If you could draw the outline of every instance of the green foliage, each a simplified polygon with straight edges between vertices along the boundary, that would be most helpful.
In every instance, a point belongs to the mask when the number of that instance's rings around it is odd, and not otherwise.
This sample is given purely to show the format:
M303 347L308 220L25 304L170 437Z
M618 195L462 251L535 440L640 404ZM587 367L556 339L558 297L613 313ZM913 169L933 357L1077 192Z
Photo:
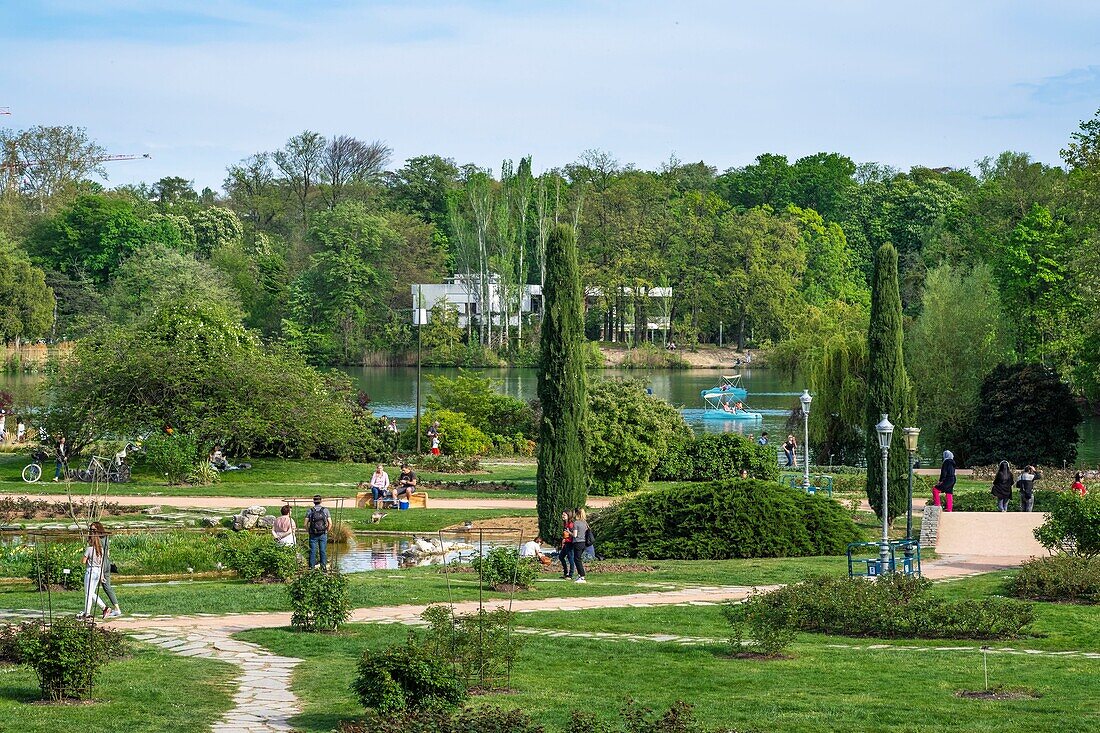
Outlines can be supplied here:
M1032 600L1092 604L1100 603L1100 557L1094 556L1061 555L1050 557L1033 558L1023 564L1018 571L1008 582L1008 589L1013 596Z
M118 632L71 618L59 617L48 624L43 622L28 622L20 626L15 641L21 663L34 668L44 698L56 702L71 699L87 699L91 694L95 679L101 669L112 659L124 655L125 648L122 635Z
M493 588L513 585L518 588L525 589L531 587L538 574L538 566L533 558L520 558L517 549L506 547L495 547L485 555L473 558L470 565L478 575L483 586Z
M256 582L264 580L285 581L294 576L299 570L299 562L296 548L279 545L274 542L268 532L243 532L222 533L218 537L218 548L225 566L234 571L243 579Z
M981 263L966 273L945 265L930 270L925 281L920 314L907 334L907 364L922 411L921 423L930 444L954 449L966 445L968 431L978 411L985 413L984 406L978 402L982 381L997 365L1011 361L1013 356L1011 329L1003 315L991 268Z
M1018 637L1025 633L1034 620L1033 605L994 596L980 599L947 600L930 594L931 580L900 574L890 574L873 581L860 578L817 577L756 596L749 602L770 607L767 618L796 630L853 637L902 638L999 639Z
M439 423L440 450L444 455L464 457L486 455L493 445L490 437L469 422L464 414L445 409L429 409L421 416L421 449L426 451L432 446L426 432L434 421ZM416 430L411 426L402 432L399 439L399 448L406 451L414 451L416 446Z
M196 462L186 476L187 483L197 486L209 486L221 482L221 473L205 458Z
M739 476L742 469L746 470L752 479L778 480L779 474L774 445L761 446L741 435L733 433L691 435L686 441L671 443L669 448L662 456L652 478L664 481L710 481Z
M71 355L49 377L46 428L67 435L74 452L105 435L136 435L158 433L169 425L178 433L191 433L202 446L221 442L228 455L272 455L369 460L380 456L380 443L365 426L374 418L358 406L346 376L320 374L291 352L266 350L227 310L213 303L180 302L162 304L125 329L106 327L79 342Z
M691 439L691 432L679 411L666 402L647 395L640 380L598 380L590 385L586 420L583 433L587 454L589 489L593 494L616 495L638 490L648 481L661 456L668 451L670 445L680 445Z
M994 464L1006 459L1015 466L1072 463L1076 459L1078 436L1077 429L1082 420L1081 412L1069 387L1050 369L1040 364L1022 363L1009 366L999 366L983 380L979 395L980 414L975 416L969 430L969 464Z
M888 467L889 505L885 510L890 520L906 511L906 483L908 475L908 455L900 448L901 428L909 425L914 411L912 394L904 362L901 302L898 289L897 253L891 245L883 245L876 254L868 344L866 401L863 425L867 471L866 493L871 506L879 517L883 516L882 497L883 464L877 434L873 426L879 422L882 414L887 414L895 427L895 449L890 451Z
M81 561L82 548L75 544L44 541L36 547L32 556L29 576L38 590L45 590L51 586L61 587L68 590L80 587L83 576Z
M534 723L526 713L520 710L504 710L494 707L480 707L461 710L457 713L447 710L433 710L413 709L384 715L370 709L363 721L342 721L337 733L546 733L542 727Z
M163 476L170 485L181 483L187 478L200 454L198 444L194 436L175 431L171 434L157 432L149 435L143 443L146 462L159 476Z
M653 559L708 559L837 555L845 552L848 543L860 539L859 531L845 511L835 502L823 496L809 495L768 481L742 480L696 484L687 488L673 487L646 492L619 502L596 514L591 522L604 554L613 557L641 557Z
M447 661L466 687L486 691L501 687L507 683L515 660L522 646L522 640L514 631L514 614L501 607L489 612L482 608L472 614L454 614L450 608L442 605L431 605L420 616L429 626L423 646L430 656Z
M357 675L352 685L352 689L363 706L377 711L380 715L389 716L413 709L444 710L459 706L467 697L467 690L447 661L431 653L428 647L416 644L411 639L408 643L378 651L366 650L357 666Z
M441 456L423 455L415 457L415 465L418 470L435 473L452 474L467 474L479 471L481 467L481 459L477 456L439 455Z
M140 317L145 311L166 302L177 301L183 296L192 301L217 303L239 320L242 315L239 296L230 286L223 273L206 262L197 260L191 254L183 253L159 243L151 243L125 259L114 274L106 291L106 304L108 316L117 323L127 324Z
M482 377L478 373L462 369L454 379L441 375L428 376L428 380L435 391L427 397L427 405L429 409L462 413L471 425L489 436L504 435L510 436L519 433L528 438L534 438L534 413L530 406L518 399L497 392L503 382L489 377Z
M5 342L20 339L38 339L48 334L54 319L55 298L52 289L47 286L44 272L33 265L23 252L10 246L0 231L0 340Z
M230 210L217 206L195 211L190 220L193 230L196 254L208 259L214 251L229 244L240 240L243 234L243 227L238 217Z
M1046 549L1082 557L1093 558L1100 555L1100 494L1095 492L1082 496L1070 491L1059 494L1043 524L1034 530L1035 537Z
M291 625L297 630L309 632L334 631L347 621L352 609L346 576L336 572L322 572L313 570L300 573L293 581L286 586L292 609Z
M542 413L539 424L537 490L537 501L540 534L545 537L558 537L561 533L561 513L568 509L584 505L588 478L585 471L585 450L581 434L586 424L587 390L583 342L583 299L574 233L569 227L558 225L550 235L546 250L546 282L544 290L544 310L540 333L541 347L538 392Z
M722 608L723 615L731 627L730 644L734 655L747 654L758 655L770 658L779 657L793 641L796 633L788 618L788 610L781 606L764 602L762 598L764 592L754 589L751 595L742 603L727 602Z
M105 194L87 194L78 197L71 205L54 216L40 221L31 236L29 246L32 256L47 266L67 274L83 273L99 286L107 282L124 259L153 243L158 243L179 251L186 251L186 243L178 223L170 218L141 211L129 197Z

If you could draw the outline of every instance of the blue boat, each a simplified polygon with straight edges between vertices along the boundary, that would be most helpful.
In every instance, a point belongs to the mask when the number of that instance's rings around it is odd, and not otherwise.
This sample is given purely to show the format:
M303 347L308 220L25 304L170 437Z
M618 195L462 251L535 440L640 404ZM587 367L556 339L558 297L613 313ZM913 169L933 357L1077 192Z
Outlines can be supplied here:
M739 373L738 375L722 376L718 385L701 391L701 395L704 399L709 395L729 396L736 400L745 400L748 395L747 389L743 386L742 377Z
M731 392L729 391L702 395L707 406L703 414L704 419L708 419L732 421L745 421L760 422L763 418L761 413L748 410L742 404Z

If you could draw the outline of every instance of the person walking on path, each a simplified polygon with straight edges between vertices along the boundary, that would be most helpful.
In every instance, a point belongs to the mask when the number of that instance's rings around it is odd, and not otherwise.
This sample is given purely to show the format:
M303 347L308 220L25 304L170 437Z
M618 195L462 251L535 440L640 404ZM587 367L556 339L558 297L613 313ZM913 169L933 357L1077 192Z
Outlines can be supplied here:
M381 500L389 493L390 481L388 473L386 472L383 464L378 464L375 471L372 475L370 481L370 486L374 505L376 509L381 508Z
M1034 482L1042 478L1042 474L1038 472L1034 466L1028 465L1019 476L1015 486L1020 489L1021 505L1021 511L1026 512L1031 512L1034 505Z
M941 494L945 494L946 512L953 512L953 489L956 483L956 466L952 451L946 450L943 453L943 459L939 479L933 488L933 502L938 508L941 504Z
M272 526L272 535L276 543L281 546L292 547L295 545L295 540L296 526L293 518L291 515L291 508L289 504L285 504L281 509L280 516L276 518Z
M1002 460L999 465L993 481L991 492L993 496L997 499L998 510L1001 512L1007 512L1011 498L1014 479L1013 474L1007 461Z
M328 533L332 527L332 521L328 509L322 506L322 498L319 494L313 497L314 506L307 512L306 522L309 538L309 568L313 569L318 566L327 570L327 547Z
M563 571L563 578L572 579L575 571L572 548L572 537L573 521L569 511L562 511L563 532L561 544L559 550L559 558L561 562Z
M786 467L789 468L794 467L797 453L797 442L793 434L789 434L783 446L784 453L786 458Z
M93 611L93 606L98 605L99 609L107 610L106 605L99 596L98 591L101 580L104 556L102 538L93 529L89 534L88 544L82 557L82 563L85 567L84 583L85 603L83 612L77 616L83 619L91 618Z
M110 579L112 568L112 564L110 558L108 533L102 523L95 521L90 524L91 531L100 538L102 549L102 558L100 576L100 583L112 606L103 608L103 619L122 617L122 613Z
M589 531L589 526L586 520L586 514L584 508L577 508L574 512L573 526L570 532L572 539L572 551L573 561L577 575L575 582L580 583L586 583L583 556L587 545L586 541Z
M58 482L63 475L68 462L68 450L65 437L59 434L56 450L55 461L55 473L54 482Z
M1084 497L1087 493L1087 489L1083 483L1083 476L1081 472L1076 473L1074 482L1071 487L1071 489L1076 495Z

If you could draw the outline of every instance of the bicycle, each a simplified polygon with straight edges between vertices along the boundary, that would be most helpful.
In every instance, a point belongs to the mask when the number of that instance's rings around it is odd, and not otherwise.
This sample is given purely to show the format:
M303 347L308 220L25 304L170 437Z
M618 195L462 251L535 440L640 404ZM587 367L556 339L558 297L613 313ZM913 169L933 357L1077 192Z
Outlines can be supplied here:
M45 463L48 457L44 451L40 450L36 450L32 455L32 463L24 467L22 474L22 479L28 483L35 483L41 478L43 471L42 464Z

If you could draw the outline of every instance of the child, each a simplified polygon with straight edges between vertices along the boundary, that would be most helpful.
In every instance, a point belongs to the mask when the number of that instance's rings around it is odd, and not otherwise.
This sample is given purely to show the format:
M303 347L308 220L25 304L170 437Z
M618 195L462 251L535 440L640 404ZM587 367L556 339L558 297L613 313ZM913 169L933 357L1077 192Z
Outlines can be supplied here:
M1082 481L1083 477L1081 472L1076 473L1074 482L1071 488L1073 492L1080 496L1084 496L1087 494L1087 490Z

